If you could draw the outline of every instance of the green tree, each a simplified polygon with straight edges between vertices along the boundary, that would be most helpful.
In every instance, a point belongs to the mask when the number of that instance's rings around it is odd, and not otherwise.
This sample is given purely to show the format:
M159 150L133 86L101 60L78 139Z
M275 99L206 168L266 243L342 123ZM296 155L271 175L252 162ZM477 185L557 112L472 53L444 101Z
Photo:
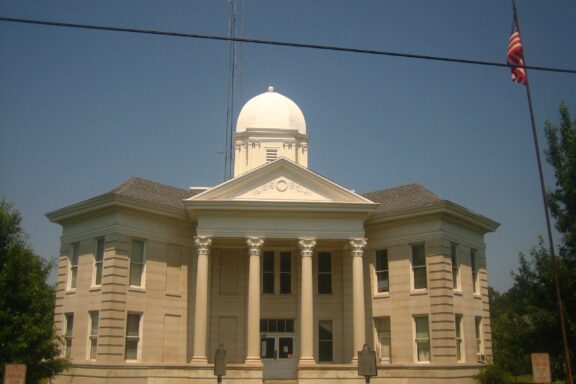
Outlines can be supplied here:
M44 378L51 378L66 367L66 360L59 358L61 354L61 343L55 334L53 326L54 300L54 289L47 284L46 280L52 266L34 253L28 244L21 227L21 216L13 207L4 200L0 200L0 377L4 376L4 364L9 363L27 364L27 383L35 383Z
M520 254L520 266L514 274L514 285L509 291L501 295L492 292L493 307L492 318L495 362L499 366L513 373L519 372L526 369L530 352L549 352L553 373L557 377L565 376L564 355L552 268L551 258L542 238L538 244L530 250L528 255ZM576 121L572 120L567 107L563 102L560 106L560 121L558 125L547 120L545 127L548 144L546 158L555 171L555 188L546 194L551 213L561 237L560 254L557 260L557 267L565 312L572 366L576 363L574 356L576 349Z
M494 364L498 367L514 376L515 380L517 376L531 372L530 358L529 354L531 343L531 337L532 327L526 316L522 315L523 311L523 294L514 286L508 291L502 294L489 287L489 295L491 310L491 318L493 349Z
M521 304L521 310L515 310L520 315L527 319L530 329L526 346L526 353L545 352L549 353L554 376L559 377L564 377L564 355L558 308L556 299L554 281L552 273L551 259L542 239L540 239L539 245L531 249L529 257L520 254L520 267L514 275L515 281L514 289L523 293L523 297L518 300ZM568 265L563 258L559 258L557 263L559 279L561 283L563 293L576 288L576 271ZM567 295L563 295L565 311L564 313L567 326L570 348L572 352L576 346L576 317L574 303L565 300ZM572 356L572 364L574 365L574 356Z
M560 114L560 122L559 126L549 121L545 122L545 130L548 142L548 148L546 152L546 158L554 169L556 183L554 189L547 194L549 204L552 215L556 221L556 227L562 236L561 255L565 261L576 264L576 121L573 121L565 103L561 103L559 110Z

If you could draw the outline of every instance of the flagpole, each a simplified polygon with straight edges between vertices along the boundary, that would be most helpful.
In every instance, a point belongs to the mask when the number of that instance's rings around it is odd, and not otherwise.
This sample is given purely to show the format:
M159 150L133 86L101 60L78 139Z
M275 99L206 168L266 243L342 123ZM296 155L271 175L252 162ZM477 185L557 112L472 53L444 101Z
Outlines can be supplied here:
M524 54L524 68L526 79L526 89L529 107L532 129L533 138L536 155L539 174L540 184L546 220L548 239L550 251L555 290L558 305L563 342L566 368L568 383L573 384L572 368L565 321L564 315L564 311L558 275L557 261L554 249L551 226L549 214L549 208L546 193L539 144L534 116L532 99L526 66L526 59ZM522 37L520 26L518 13L516 4L516 0L512 0L514 12L514 17L518 32Z

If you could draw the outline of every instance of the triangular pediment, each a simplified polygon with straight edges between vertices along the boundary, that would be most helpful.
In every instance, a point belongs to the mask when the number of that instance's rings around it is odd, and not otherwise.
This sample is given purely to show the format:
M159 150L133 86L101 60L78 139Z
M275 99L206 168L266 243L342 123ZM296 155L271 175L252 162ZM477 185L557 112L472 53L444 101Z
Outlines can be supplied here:
M264 165L250 172L221 184L189 199L186 201L247 201L256 202L260 201L267 202L301 202L371 204L371 201L287 159L281 158L273 162Z

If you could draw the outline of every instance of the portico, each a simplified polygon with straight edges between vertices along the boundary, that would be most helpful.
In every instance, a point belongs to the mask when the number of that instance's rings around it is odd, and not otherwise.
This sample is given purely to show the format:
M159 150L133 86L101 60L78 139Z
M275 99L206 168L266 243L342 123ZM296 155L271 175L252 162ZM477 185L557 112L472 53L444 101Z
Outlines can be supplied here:
M205 328L209 317L207 299L210 295L208 274L209 254L212 249L233 249L243 255L247 265L246 316L246 337L244 359L246 365L261 366L263 356L260 324L262 319L278 318L279 314L268 312L267 317L262 316L263 306L274 306L275 300L292 307L296 310L283 316L294 321L292 346L284 346L294 350L290 357L301 366L317 365L315 345L318 341L315 322L319 317L313 305L322 294L318 292L318 251L337 257L341 274L332 276L333 260L328 263L330 284L340 286L350 280L353 339L344 355L355 359L355 351L360 350L367 337L364 313L364 276L362 259L366 245L363 222L376 205L351 191L345 189L285 159L279 159L189 199L185 203L191 218L196 222L197 234L195 239L197 255L194 336L192 364L206 362L210 354L207 338L212 332ZM338 311L344 311L344 303L339 302ZM226 210L219 209L225 203Z
M262 320L275 319L287 319L293 323L287 328L278 328L278 332L286 332L292 340L290 346L291 352L288 358L292 360L295 375L296 366L313 366L318 364L318 351L314 352L319 339L314 324L323 317L322 308L314 309L314 303L323 300L318 291L318 248L322 254L330 254L339 265L332 267L331 283L334 287L331 291L343 290L341 280L353 282L349 288L352 292L351 298L352 318L353 339L346 343L349 350L341 354L340 363L350 363L356 360L356 353L366 340L366 328L363 308L365 297L364 289L365 284L362 264L363 252L366 242L364 238L336 239L321 239L306 237L291 239L284 239L250 236L245 238L245 244L239 251L247 255L248 267L247 291L244 297L246 304L246 337L244 359L241 363L251 366L262 366L267 355L262 349L262 334L276 333L276 327L262 330ZM226 239L215 237L197 236L196 241L197 259L194 325L194 349L191 364L206 364L214 353L207 347L227 340L213 340L208 342L209 335L214 334L209 328L209 311L206 304L211 294L209 280L206 276L210 262L206 259L213 248L225 247L230 251L230 244L239 243L240 239ZM285 265L290 265L287 272L283 272L281 289L263 289L261 281L268 280L261 268L276 254L281 254ZM339 300L338 317L344 317L343 311L346 306ZM280 348L276 339L270 347ZM281 351L276 350L276 355L272 358L277 359ZM334 300L330 296L327 301ZM276 266L277 271L282 266Z

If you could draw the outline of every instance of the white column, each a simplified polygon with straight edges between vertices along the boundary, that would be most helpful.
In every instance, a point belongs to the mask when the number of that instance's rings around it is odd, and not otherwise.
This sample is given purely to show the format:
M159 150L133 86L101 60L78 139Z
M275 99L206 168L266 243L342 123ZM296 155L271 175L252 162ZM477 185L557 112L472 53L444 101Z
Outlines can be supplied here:
M257 365L261 365L260 350L260 297L261 293L260 284L260 264L261 248L264 242L263 238L257 237L247 237L247 243L249 250L249 273L248 296L247 331L247 347L246 364Z
M365 313L364 290L363 263L363 255L366 244L366 239L362 238L353 238L348 241L351 248L352 260L352 283L353 319L353 330L354 342L353 361L357 361L357 352L361 350L365 342Z
M313 349L313 342L314 338L313 327L313 286L312 263L313 248L316 244L316 240L309 238L300 238L299 243L301 254L301 283L300 328L300 351L299 364L306 365L315 364Z
M208 362L206 345L207 335L208 304L208 257L212 240L210 237L198 236L194 238L197 251L196 291L194 323L194 339L192 363L205 364Z

